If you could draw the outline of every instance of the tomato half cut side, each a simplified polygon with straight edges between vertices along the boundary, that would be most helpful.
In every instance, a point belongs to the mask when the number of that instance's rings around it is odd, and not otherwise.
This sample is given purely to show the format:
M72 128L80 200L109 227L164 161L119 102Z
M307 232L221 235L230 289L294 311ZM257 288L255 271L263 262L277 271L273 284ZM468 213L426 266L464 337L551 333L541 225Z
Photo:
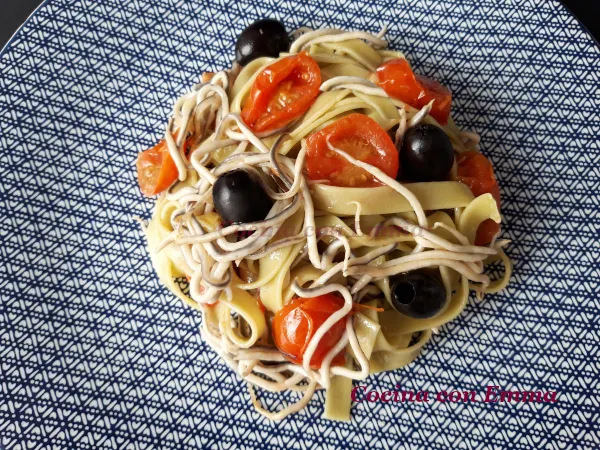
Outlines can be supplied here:
M343 187L374 187L382 184L373 175L349 162L343 157L330 150L328 142L333 146L342 150L359 160L379 168L388 176L395 178L399 169L399 159L398 152L392 140L385 130L373 119L363 114L353 113L336 121L319 131L312 133L307 139L306 173L309 179L316 180L328 180L331 185Z
M458 154L457 158L457 180L469 187L475 197L488 193L492 194L499 208L501 203L499 187L495 176L491 162L481 153L474 151L469 151ZM486 219L478 228L475 241L475 245L488 245L500 229L500 225L491 219Z
M286 304L273 316L272 331L274 341L279 350L284 354L287 359L296 364L302 364L303 356L310 341L315 333L326 320L334 313L340 310L344 305L344 300L332 294L327 294L311 298L294 298ZM346 318L342 318L333 325L319 342L310 362L311 368L316 369L320 368L324 358L344 335ZM342 365L345 361L343 350L333 358L332 365Z
M387 94L404 102L415 108L419 109L427 105L432 99L434 101L430 115L443 125L447 124L450 114L452 99L452 94L448 89L438 82L423 76L414 74L407 60L401 58L386 62L376 70L377 84L385 90Z
M170 155L165 141L161 140L157 145L152 148L138 154L137 161L138 183L143 194L147 196L153 196L165 190L173 184L178 177L178 171L174 161Z
M271 131L283 127L299 117L307 111L318 95L321 82L321 76L319 67L316 61L305 52L301 52L297 55L288 56L279 60L263 69L256 78L242 109L241 116L245 123L255 132Z

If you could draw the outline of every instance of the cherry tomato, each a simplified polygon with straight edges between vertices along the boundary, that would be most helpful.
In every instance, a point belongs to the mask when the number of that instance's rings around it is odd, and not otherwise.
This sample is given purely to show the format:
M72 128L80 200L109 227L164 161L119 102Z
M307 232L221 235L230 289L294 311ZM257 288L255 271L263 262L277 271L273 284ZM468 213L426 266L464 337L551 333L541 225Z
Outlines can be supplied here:
M138 154L137 161L138 183L143 194L147 196L153 196L167 189L178 177L178 172L175 163L170 155L165 141L161 140L156 146Z
M253 84L248 98L242 109L241 116L245 123L255 132L271 131L285 126L306 112L319 94L321 79L320 69L316 61L305 52L283 58L268 66L258 75Z
M295 298L282 307L274 316L272 324L273 337L276 345L281 352L285 354L286 358L297 364L302 364L302 359L307 346L315 332L331 315L342 308L344 304L344 300L330 293L316 297L310 298ZM339 341L342 337L345 329L345 318L342 318L326 333L320 341L311 359L311 368L319 369L326 355ZM343 365L345 360L343 351L334 357L332 365Z
M488 193L492 194L497 203L500 208L500 190L495 176L491 162L481 153L474 151L467 151L459 154L457 158L457 180L469 187L475 197ZM477 245L485 245L491 242L494 235L499 232L500 226L489 218L478 227L475 243Z
M306 141L308 149L306 159L306 167L308 178L315 180L329 180L332 185L344 187L371 187L381 185L379 181L365 170L350 163L343 157L329 150L328 141L333 146L342 150L359 160L379 168L390 177L395 178L399 169L399 159L398 152L392 140L386 132L376 121L365 115L357 113L353 113L334 122L321 130L310 135Z
M452 99L452 95L450 91L438 82L423 76L414 74L407 60L405 59L396 59L385 63L377 69L377 84L385 90L387 94L404 102L415 108L420 109L434 99L434 101L430 115L436 119L439 123L445 125L449 120Z

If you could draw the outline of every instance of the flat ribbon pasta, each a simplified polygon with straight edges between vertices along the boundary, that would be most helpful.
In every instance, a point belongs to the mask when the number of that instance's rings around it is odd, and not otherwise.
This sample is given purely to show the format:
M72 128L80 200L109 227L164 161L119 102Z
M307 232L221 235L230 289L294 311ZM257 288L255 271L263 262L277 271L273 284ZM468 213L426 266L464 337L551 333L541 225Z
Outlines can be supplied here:
M431 330L424 330L415 341L411 343L413 337L411 332L394 323L396 312L392 310L387 309L381 313L374 310L367 310L356 314L355 323L356 334L363 351L369 358L370 372L375 373L399 368L411 362L418 355L420 348L431 338ZM374 307L381 303L373 301L365 304Z
M231 300L223 293L215 306L209 307L205 313L205 320L208 320L222 330L229 340L240 348L249 348L253 346L264 333L266 329L266 323L264 315L260 308L257 300L245 291L233 286L232 291ZM250 331L245 333L238 327L232 327L231 313L237 313L240 324L247 324Z
M270 281L260 287L260 295L261 301L267 310L274 312L278 311L283 306L284 302L283 292L290 282L290 276L289 269L294 260L305 244L302 243L294 245L283 263L276 262L277 271Z
M356 208L354 202L360 202L363 206L361 214L365 215L382 214L392 214L412 211L410 204L403 196L391 188L386 186L370 188L356 188L329 186L322 184L316 184L311 187L311 191L315 208L339 216L351 216L355 214ZM404 186L413 193L421 204L424 210L437 210L450 209L458 207L465 207L475 198L468 187L458 182L447 181L443 182L411 183Z
M258 278L252 282L244 283L240 281L237 285L240 289L249 290L259 288L265 285L277 275L281 268L292 252L293 248L293 244L276 250L258 260L258 265L259 269ZM302 227L303 219L303 215L302 211L298 211L286 221L280 229L269 243L274 243L282 239L298 234Z
M491 194L484 194L475 199L467 205L462 213L457 227L459 232L465 236L472 243L474 242L478 227L484 220L491 219L497 223L501 223L501 220L497 204L494 198Z

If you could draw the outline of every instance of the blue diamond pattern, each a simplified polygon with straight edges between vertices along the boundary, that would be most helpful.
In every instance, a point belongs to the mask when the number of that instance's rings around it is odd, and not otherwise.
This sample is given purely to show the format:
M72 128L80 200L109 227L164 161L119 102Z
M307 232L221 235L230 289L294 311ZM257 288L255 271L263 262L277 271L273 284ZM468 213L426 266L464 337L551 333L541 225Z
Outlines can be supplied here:
M49 0L33 15L0 56L0 445L10 449L337 449L600 449L600 301L599 297L600 161L600 49L574 18L555 0L430 0L382 1L352 0L318 1ZM474 390L482 394L488 384L510 389L558 390L557 404L439 403L355 404L351 423L332 423L321 420L322 392L301 413L272 424L252 410L244 385L199 339L200 317L162 288L153 272L134 216L149 217L153 204L138 193L134 169L136 154L158 138L173 99L197 82L202 72L229 66L236 36L250 22L266 16L282 19L290 30L303 25L377 31L387 23L392 46L405 52L419 73L438 78L455 92L454 114L460 126L481 133L483 150L493 160L501 183L506 236L515 242L508 249L516 264L514 278L506 291L479 302L471 300L464 313L435 336L420 358L405 369L369 378L370 389L387 390L398 384L417 391ZM267 394L264 400L273 408L281 407L281 399Z

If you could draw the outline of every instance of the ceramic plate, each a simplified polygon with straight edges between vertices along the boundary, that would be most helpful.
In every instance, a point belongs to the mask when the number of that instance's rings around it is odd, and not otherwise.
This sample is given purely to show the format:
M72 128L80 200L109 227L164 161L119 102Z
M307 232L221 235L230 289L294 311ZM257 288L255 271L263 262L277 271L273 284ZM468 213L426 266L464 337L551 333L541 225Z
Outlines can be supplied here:
M0 444L8 449L193 449L204 448L323 449L600 449L599 193L600 189L600 49L577 21L556 1L526 0L359 1L355 0L261 2L257 1L46 0L4 49L0 61ZM366 385L375 390L403 389L428 392L477 391L480 402L362 403L353 405L351 423L338 423L321 420L323 394L316 395L305 410L278 423L269 422L250 407L247 387L199 340L200 315L164 290L154 273L135 217L149 217L154 201L143 198L136 184L135 155L159 139L173 100L197 82L202 72L230 66L236 35L253 20L276 16L291 30L304 25L375 31L388 24L392 47L404 51L418 72L439 79L455 93L453 112L459 126L482 133L482 151L492 159L500 181L506 237L513 241L507 252L516 261L512 282L502 294L490 295L481 303L472 298L464 313L433 338L420 358L404 369L368 378ZM480 401L489 385L508 390L557 391L556 403L493 403ZM281 406L273 396L270 407Z

